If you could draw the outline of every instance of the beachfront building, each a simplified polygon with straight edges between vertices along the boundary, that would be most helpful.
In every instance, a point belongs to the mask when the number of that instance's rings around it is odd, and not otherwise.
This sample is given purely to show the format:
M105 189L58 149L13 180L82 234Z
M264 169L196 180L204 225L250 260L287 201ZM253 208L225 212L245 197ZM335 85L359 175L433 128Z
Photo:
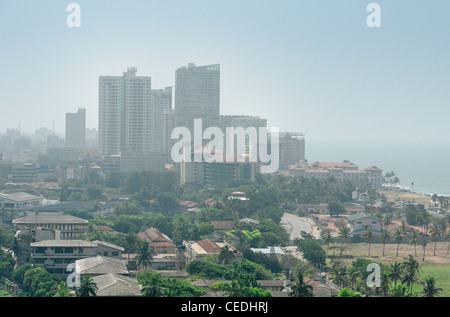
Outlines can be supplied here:
M313 162L308 164L305 160L289 167L289 175L304 177L306 178L325 179L333 178L337 181L344 182L348 181L357 186L369 184L377 188L381 187L383 183L383 170L375 166L371 166L361 171L358 166L353 163L348 161L338 162Z

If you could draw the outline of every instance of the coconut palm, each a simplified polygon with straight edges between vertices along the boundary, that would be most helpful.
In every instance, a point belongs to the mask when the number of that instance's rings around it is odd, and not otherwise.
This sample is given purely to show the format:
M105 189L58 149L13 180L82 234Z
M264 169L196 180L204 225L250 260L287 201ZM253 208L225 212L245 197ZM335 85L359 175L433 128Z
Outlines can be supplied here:
M404 271L404 275L401 283L405 283L409 288L410 292L412 292L412 290L413 284L417 282L420 269L419 264L411 255L409 255L408 260L408 261L403 263Z
M447 231L444 237L444 239L447 243L448 241L447 254L449 254L450 248L450 230L448 231Z
M394 264L390 264L389 277L390 279L394 281L394 286L397 286L397 281L401 279L402 274L403 270L402 265L399 263L395 262Z
M364 239L367 241L368 245L368 256L370 256L370 243L373 241L374 237L373 230L369 228L364 234Z
M140 244L139 248L137 251L137 257L136 255L137 261L137 265L138 267L142 264L144 268L145 268L150 265L153 259L152 255L149 248L149 243L148 241L144 241L144 242Z
M419 233L417 231L413 230L410 234L409 236L410 238L409 244L414 246L414 252L415 256L417 256L416 251L416 246L419 240Z
M332 244L333 239L331 235L331 231L328 229L324 229L326 230L321 231L321 236L323 243L327 246L326 255L327 257L328 255L328 247L331 242Z
M294 281L294 283L288 284L291 290L289 294L289 297L314 297L313 288L311 285L305 283L304 281L303 272L299 271Z
M164 293L163 291L161 278L160 274L151 274L151 276L142 283L142 286L141 293L143 297L162 297Z
M125 242L128 248L127 252L128 264L130 260L130 254L133 249L134 251L134 248L137 242L138 242L138 238L137 235L132 232L129 232L125 238Z
M436 255L436 248L437 242L439 239L441 235L441 228L437 222L433 222L432 226L430 230L430 235L434 244L434 248L433 255Z
M226 245L225 246L221 248L221 250L219 254L219 258L220 262L224 263L225 265L230 264L231 264L235 257L233 251L228 247L230 246Z
M399 229L397 229L394 234L394 239L397 244L397 247L396 256L398 256L399 246L399 245L403 240L403 234L401 230Z
M64 281L62 281L54 288L56 288L56 292L54 296L52 297L73 297L73 296L70 289Z
M80 286L76 291L76 297L88 297L92 296L95 297L98 290L96 283L93 280L90 276L82 276L82 278Z
M350 228L346 227L347 226L342 226L339 231L339 239L340 239L342 244L341 245L340 255L338 256L342 256L342 254L344 250L344 243L349 239L350 235Z
M427 276L423 282L422 281L423 288L422 292L424 295L424 297L434 297L444 290L443 289L438 287L438 285L435 278L431 276Z
M384 230L380 233L380 237L382 241L383 247L382 251L382 255L384 256L385 250L385 245L388 240L389 240L391 235L390 235L389 231L385 230Z
M419 240L419 244L422 246L423 250L423 256L422 260L423 262L425 258L425 254L427 243L428 241L426 237L421 237Z

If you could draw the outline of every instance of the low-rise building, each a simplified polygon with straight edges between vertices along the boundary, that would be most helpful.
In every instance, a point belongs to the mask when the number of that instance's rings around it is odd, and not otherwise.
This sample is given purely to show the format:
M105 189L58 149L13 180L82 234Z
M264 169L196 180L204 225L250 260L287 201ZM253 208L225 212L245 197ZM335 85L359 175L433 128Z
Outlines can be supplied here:
M381 224L381 220L375 217L368 215L364 213L358 213L351 215L347 216L348 220L348 226L350 229L353 237L360 237L369 229L373 230L374 234L381 232L382 228Z
M19 210L32 210L41 206L42 206L45 197L33 195L26 192L9 192L11 193L2 192L0 195L0 208Z
M144 231L137 234L138 237L142 240L149 242L149 247L152 254L176 254L176 246L169 237L161 232L154 228L149 228Z
M243 257L243 254L237 250L231 245L225 241L221 242L214 242L206 238L199 241L182 241L185 247L186 263L195 260L201 260L208 256L213 255L219 255L223 247L228 246L229 250L233 252L234 257L233 261L242 261Z
M54 229L60 231L60 238L63 240L71 240L79 239L80 235L84 234L86 230L89 223L87 220L72 216L68 215L40 215L37 214L15 219L12 222L16 229L17 230L28 228L37 228Z

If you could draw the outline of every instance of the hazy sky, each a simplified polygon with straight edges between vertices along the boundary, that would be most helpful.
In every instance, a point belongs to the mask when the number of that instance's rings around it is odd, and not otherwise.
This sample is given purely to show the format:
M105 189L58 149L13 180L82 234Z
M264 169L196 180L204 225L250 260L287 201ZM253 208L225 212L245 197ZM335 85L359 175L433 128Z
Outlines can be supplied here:
M444 146L450 145L450 0L396 0L382 1L346 0L161 0L156 1L90 0L69 1L59 0L0 0L0 88L0 132L21 126L22 131L31 132L40 127L52 128L53 121L57 132L64 132L65 112L75 112L79 106L87 109L87 127L97 128L98 94L98 77L104 75L120 75L129 67L138 67L138 75L151 76L153 89L174 85L176 68L192 62L198 65L221 63L221 113L255 115L267 118L270 126L278 127L283 131L305 132L308 140L380 140L391 143L399 141L444 142ZM368 28L366 5L376 1L381 7L381 28ZM81 6L81 28L68 28L66 6L73 1Z

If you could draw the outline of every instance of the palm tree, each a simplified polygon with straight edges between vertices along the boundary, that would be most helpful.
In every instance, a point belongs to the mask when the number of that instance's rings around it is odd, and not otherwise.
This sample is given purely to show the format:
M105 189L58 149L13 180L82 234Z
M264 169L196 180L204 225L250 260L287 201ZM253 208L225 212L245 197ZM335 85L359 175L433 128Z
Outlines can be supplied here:
M390 281L390 275L388 271L383 270L381 273L380 280L380 286L381 290L386 298L389 294L389 290Z
M70 289L64 281L60 281L62 282L56 286L56 292L54 296L52 297L73 297L73 296Z
M127 252L128 264L130 260L130 252L135 249L134 248L137 242L138 242L138 238L133 232L129 232L125 238L125 242L128 248Z
M147 268L148 265L149 267L153 259L152 255L149 248L149 243L148 241L144 241L144 242L140 244L139 248L137 251L137 265L138 267L142 264L144 268Z
M402 265L399 263L395 262L394 264L390 264L390 269L389 278L394 281L394 286L396 286L399 279L401 279L402 273Z
M226 245L225 246L221 248L221 250L219 254L219 260L226 265L231 264L235 257L233 251L228 247L230 246Z
M347 226L342 226L339 231L339 237L342 243L340 253L339 257L340 255L341 257L344 249L344 244L348 239L350 235L350 228L346 227Z
M398 228L395 232L394 237L394 239L397 244L397 250L396 255L398 258L399 245L403 240L403 235L401 230L399 229Z
M433 224L430 230L430 234L432 239L434 242L434 250L433 255L436 255L436 248L437 242L439 239L441 235L441 229L438 223L437 222L433 222Z
M76 297L86 297L93 296L95 297L98 290L96 283L93 280L90 276L82 276L82 280L79 288L77 288L76 293Z
M419 239L419 243L423 248L423 256L422 261L424 261L425 257L425 252L427 244L428 241L426 237L422 237Z
M382 223L386 230L387 230L389 225L392 224L392 214L388 214L390 213L387 214L386 213L382 219Z
M415 282L417 282L418 276L420 269L418 262L410 255L409 254L408 261L402 264L405 270L404 271L404 275L401 283L405 283L409 288L411 293L412 291L412 287Z
M424 297L434 297L440 293L444 289L437 287L438 285L435 278L431 276L427 276L423 282L422 281L423 288L422 292L424 295Z
M448 245L447 250L447 254L449 254L450 249L450 230L448 231L447 231L444 237L444 240L447 242L449 242Z
M323 243L327 246L326 255L327 257L328 255L328 247L331 242L332 244L333 239L331 235L331 231L328 229L326 229L320 232Z
M373 230L369 228L364 234L364 237L365 239L368 243L368 256L370 256L370 244L373 240L374 238Z
M291 292L289 293L289 297L314 297L313 288L311 285L305 283L304 280L303 273L299 270L295 279L294 283L289 284L287 285L291 288Z
M383 244L382 254L384 257L385 249L385 245L388 240L389 240L390 236L390 235L389 231L385 230L383 230L380 234L381 239Z
M415 256L417 256L416 251L416 246L418 242L419 238L419 235L417 231L413 230L410 234L409 236L410 238L409 244L414 246L414 252Z
M160 274L151 274L150 278L146 279L142 284L142 286L141 293L143 297L162 297L163 295L163 290L161 286L161 278Z

